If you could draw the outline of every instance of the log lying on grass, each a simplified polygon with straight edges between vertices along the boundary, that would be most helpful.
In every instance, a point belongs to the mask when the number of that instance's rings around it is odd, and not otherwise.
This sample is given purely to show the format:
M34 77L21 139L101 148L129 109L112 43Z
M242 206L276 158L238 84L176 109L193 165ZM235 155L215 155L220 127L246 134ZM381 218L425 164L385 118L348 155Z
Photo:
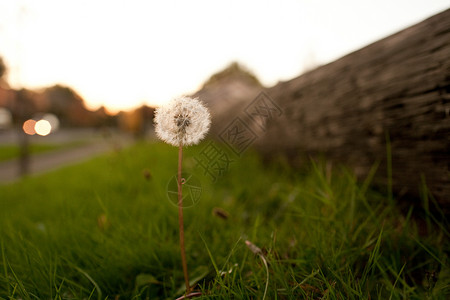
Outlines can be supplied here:
M392 155L392 177L394 192L410 201L419 199L423 179L434 197L447 208L450 208L450 9L424 21L330 63L289 81L280 83L265 92L283 109L282 116L268 117L265 132L258 141L259 148L267 154L273 155L276 151L288 154L293 160L322 153L328 158L352 166L359 176L366 176L375 163L380 162L375 181L387 183L388 166L386 140L390 140Z

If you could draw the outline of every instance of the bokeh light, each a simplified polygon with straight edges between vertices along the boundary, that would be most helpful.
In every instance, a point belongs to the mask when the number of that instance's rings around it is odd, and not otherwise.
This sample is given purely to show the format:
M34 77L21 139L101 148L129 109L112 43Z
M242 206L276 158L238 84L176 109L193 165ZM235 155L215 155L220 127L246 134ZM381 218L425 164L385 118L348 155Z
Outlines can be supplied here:
M51 132L52 128L50 122L44 119L41 119L35 123L34 129L37 134L42 136L46 136L47 135Z
M36 121L32 119L31 119L29 119L23 123L23 130L26 134L31 135L37 134L36 133L35 129Z
M0 129L8 128L12 123L12 116L9 110L5 108L1 108L0 106Z

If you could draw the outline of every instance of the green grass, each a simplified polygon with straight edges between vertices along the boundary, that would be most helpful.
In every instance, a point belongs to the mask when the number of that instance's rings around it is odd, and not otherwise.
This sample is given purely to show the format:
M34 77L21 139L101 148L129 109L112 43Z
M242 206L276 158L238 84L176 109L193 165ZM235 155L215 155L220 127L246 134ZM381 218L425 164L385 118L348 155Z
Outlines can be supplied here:
M293 170L281 159L269 165L263 165L257 155L251 152L234 160L228 173L214 182L203 176L194 159L201 150L201 146L186 148L184 170L198 176L204 190L199 202L185 210L186 249L190 278L203 294L202 299L262 299L268 276L269 280L266 299L447 299L450 294L450 275L448 255L450 249L448 225L445 219L440 221L426 209L423 215L425 229L418 225L415 207L403 215L389 201L387 196L370 189L370 179L358 184L352 174L343 168L324 163L312 163L299 172ZM170 177L176 174L177 149L163 144L139 144L128 149L102 156L87 162L13 184L0 187L0 299L173 299L182 294L184 282L178 245L177 208L167 199L166 188ZM260 247L269 267L245 245L245 239ZM433 206L433 200L425 192L424 201ZM217 207L228 213L228 217L219 217Z
M29 146L29 154L37 154L46 152L59 150L68 148L80 145L85 142L73 142L75 143L55 144L42 144L34 143ZM19 157L20 153L20 149L18 145L0 145L0 162L12 159Z

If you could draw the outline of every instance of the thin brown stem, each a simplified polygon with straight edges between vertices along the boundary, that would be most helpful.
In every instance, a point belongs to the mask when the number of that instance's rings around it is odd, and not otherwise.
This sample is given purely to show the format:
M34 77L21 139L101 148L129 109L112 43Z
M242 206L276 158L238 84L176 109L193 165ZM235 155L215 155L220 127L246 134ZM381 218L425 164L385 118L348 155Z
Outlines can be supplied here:
M185 251L184 234L183 209L182 188L182 165L183 149L181 144L179 145L178 162L178 178L177 182L178 186L178 201L179 223L180 247L182 263L183 271L185 280L186 290L186 294L190 293L190 288L188 274L186 259Z

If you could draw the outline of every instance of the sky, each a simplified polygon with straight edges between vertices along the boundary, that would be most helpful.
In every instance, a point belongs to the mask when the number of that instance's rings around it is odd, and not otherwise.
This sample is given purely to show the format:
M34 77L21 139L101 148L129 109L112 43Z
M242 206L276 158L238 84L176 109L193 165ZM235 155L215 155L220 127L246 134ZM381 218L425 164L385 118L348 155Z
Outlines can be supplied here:
M278 82L291 79L314 66L325 64L371 43L421 21L450 7L450 0L300 0L296 1L284 0L230 0L226 1L198 0L183 1L179 0L154 1L150 0L0 0L0 55L8 67L7 80L12 87L36 89L57 84L69 86L80 94L89 108L94 109L104 105L112 112L135 107L143 104L160 105L177 96L193 93L213 74L221 70L235 60L256 75L265 86L272 86Z

